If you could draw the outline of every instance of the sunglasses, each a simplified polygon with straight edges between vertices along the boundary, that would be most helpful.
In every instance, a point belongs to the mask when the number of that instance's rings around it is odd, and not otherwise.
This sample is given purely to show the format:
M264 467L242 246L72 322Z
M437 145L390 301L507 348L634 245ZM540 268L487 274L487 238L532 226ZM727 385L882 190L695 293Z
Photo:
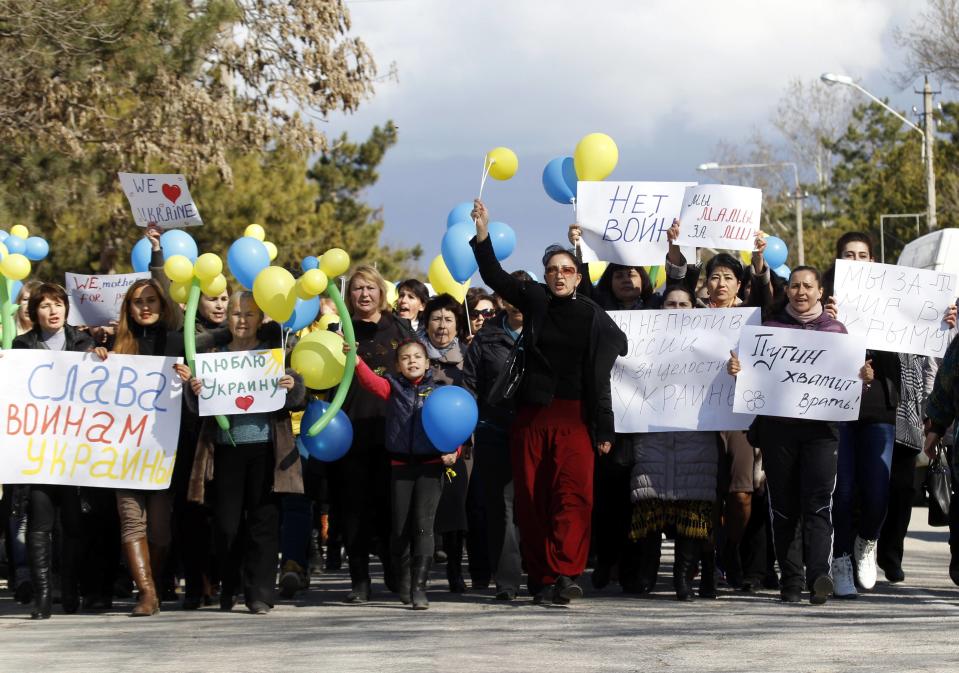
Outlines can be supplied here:
M470 312L470 316L473 320L478 317L482 317L485 319L489 319L495 316L496 310L491 308L490 309L474 310Z
M545 275L551 276L562 275L566 277L571 277L577 273L577 269L573 267L567 266L558 267L556 266L550 266L545 269Z

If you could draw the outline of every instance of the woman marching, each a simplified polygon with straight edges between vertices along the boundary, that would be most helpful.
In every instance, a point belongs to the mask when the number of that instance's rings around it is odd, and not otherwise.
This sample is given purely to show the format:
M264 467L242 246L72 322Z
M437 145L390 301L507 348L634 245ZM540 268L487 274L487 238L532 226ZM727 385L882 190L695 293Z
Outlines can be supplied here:
M284 407L276 411L229 416L230 425L229 436L207 417L203 420L189 484L188 499L199 504L205 500L206 481L213 481L214 538L222 583L220 610L230 611L235 603L235 595L241 582L247 609L254 614L267 614L273 606L279 543L279 494L304 492L300 458L293 439L290 411L304 409L306 396L303 380L288 368L277 384L287 391ZM262 342L257 333L265 318L250 292L241 291L231 295L227 310L227 322L232 339L223 351L267 350L279 345ZM197 413L198 399L205 385L201 378L192 378L187 366L177 365L180 376L190 384L186 397L188 405Z
M836 480L839 436L836 422L758 416L749 432L757 437L755 444L762 447L773 528L776 555L781 571L781 600L791 603L800 601L804 585L810 592L810 603L824 604L835 588L830 573L833 531L832 514L832 495ZM821 301L823 294L821 276L814 267L800 266L792 270L786 290L787 304L763 326L846 334L846 328L824 311ZM867 390L873 379L873 369L867 360L859 372ZM727 366L729 374L735 376L742 370L736 352L732 352Z
M602 308L585 297L577 297L576 288L581 280L574 253L553 249L543 257L546 285L519 280L504 271L497 260L488 233L489 215L484 205L477 199L472 214L478 233L471 243L484 282L524 314L524 347L527 356L518 394L518 411L511 440L515 487L515 502L530 590L538 601L554 600L563 603L582 596L582 590L575 580L586 567L590 534L593 470L593 447L606 454L615 438L609 375L616 357L627 352L627 339Z

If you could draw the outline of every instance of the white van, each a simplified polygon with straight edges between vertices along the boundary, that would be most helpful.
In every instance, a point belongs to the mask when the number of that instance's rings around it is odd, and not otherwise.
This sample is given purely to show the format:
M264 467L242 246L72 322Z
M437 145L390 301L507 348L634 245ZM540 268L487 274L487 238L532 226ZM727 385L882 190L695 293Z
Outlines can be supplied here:
M948 228L926 234L908 243L903 249L897 264L918 268L939 271L943 270L959 275L959 228Z

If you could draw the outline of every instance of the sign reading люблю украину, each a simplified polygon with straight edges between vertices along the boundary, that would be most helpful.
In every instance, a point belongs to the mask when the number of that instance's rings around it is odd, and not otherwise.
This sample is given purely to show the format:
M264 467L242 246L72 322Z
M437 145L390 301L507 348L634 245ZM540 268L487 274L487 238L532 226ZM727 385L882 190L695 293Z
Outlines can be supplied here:
M612 401L616 431L622 433L688 430L741 430L749 428L754 416L733 411L735 380L726 371L729 352L738 344L742 329L748 325L759 325L760 311L756 308L634 311L611 311L610 315L627 336L629 343L627 355L616 360L611 375Z
M680 215L686 188L696 184L685 182L631 182L579 181L577 188L577 222L582 230L581 247L584 261L605 261L624 265L645 266L662 264L668 249L667 232L675 219Z
M130 205L137 226L145 227L152 223L164 229L170 228L202 225L202 221L191 195L185 177L181 174L143 174L118 172L121 185Z
M0 393L3 433L0 437L0 484L53 484L151 490L168 488L172 474L179 432L182 386L173 368L176 358L111 354L103 362L95 354L41 350L6 351L0 359L0 380L5 381Z
M202 381L203 387L199 395L199 416L205 416L271 412L282 408L286 401L286 389L279 386L279 379L285 375L284 352L281 348L256 351L229 351L196 355L196 378Z
M834 292L839 319L850 333L864 337L867 348L871 349L938 357L943 356L950 342L951 330L943 319L949 307L955 303L957 294L957 277L952 273L901 266L838 259L835 268Z
M762 193L759 189L741 186L709 184L688 187L685 192L682 211L680 216L681 230L676 244L708 248L747 251L753 250L755 240L760 232Z
M734 411L744 413L812 420L849 421L858 419L863 387L859 374L865 360L865 346L861 337L845 334L760 326L743 327L737 352L741 365L741 371L736 378Z

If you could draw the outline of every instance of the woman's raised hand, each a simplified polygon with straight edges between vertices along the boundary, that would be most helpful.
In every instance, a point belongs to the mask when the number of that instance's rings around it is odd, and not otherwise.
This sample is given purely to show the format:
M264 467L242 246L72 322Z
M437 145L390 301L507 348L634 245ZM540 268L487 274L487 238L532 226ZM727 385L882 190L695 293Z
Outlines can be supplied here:
M187 365L180 363L176 363L172 366L176 373L183 382L188 382L193 374L190 369Z
M203 387L203 381L197 378L191 378L189 381L192 390L195 395L199 396L202 391Z
M93 351L101 360L106 360L108 356L109 351L103 346L95 347Z
M837 303L835 297L831 296L825 301L824 310L831 318L836 319L838 315L838 308Z
M578 246L582 235L582 230L579 224L574 223L569 226L568 235L568 239L570 243L574 248Z
M957 324L957 308L955 304L948 307L945 313L944 320L950 329L955 329Z
M477 242L485 241L488 237L489 214L483 202L479 199L474 199L474 207L471 213L471 216L475 223L477 233L476 238Z
M735 351L731 350L730 353L730 357L727 363L727 370L728 374L735 377L740 373L741 369L741 364Z
M752 254L752 264L757 274L760 273L765 265L764 256L764 251L767 245L764 235L760 232L757 236L754 242L754 250Z
M863 365L860 370L859 375L862 380L867 386L873 382L874 378L874 371L871 364L872 363L871 359L867 359Z
M152 251L159 251L161 248L161 243L160 239L162 232L160 228L156 224L151 222L147 226L145 234L146 238L150 241Z

